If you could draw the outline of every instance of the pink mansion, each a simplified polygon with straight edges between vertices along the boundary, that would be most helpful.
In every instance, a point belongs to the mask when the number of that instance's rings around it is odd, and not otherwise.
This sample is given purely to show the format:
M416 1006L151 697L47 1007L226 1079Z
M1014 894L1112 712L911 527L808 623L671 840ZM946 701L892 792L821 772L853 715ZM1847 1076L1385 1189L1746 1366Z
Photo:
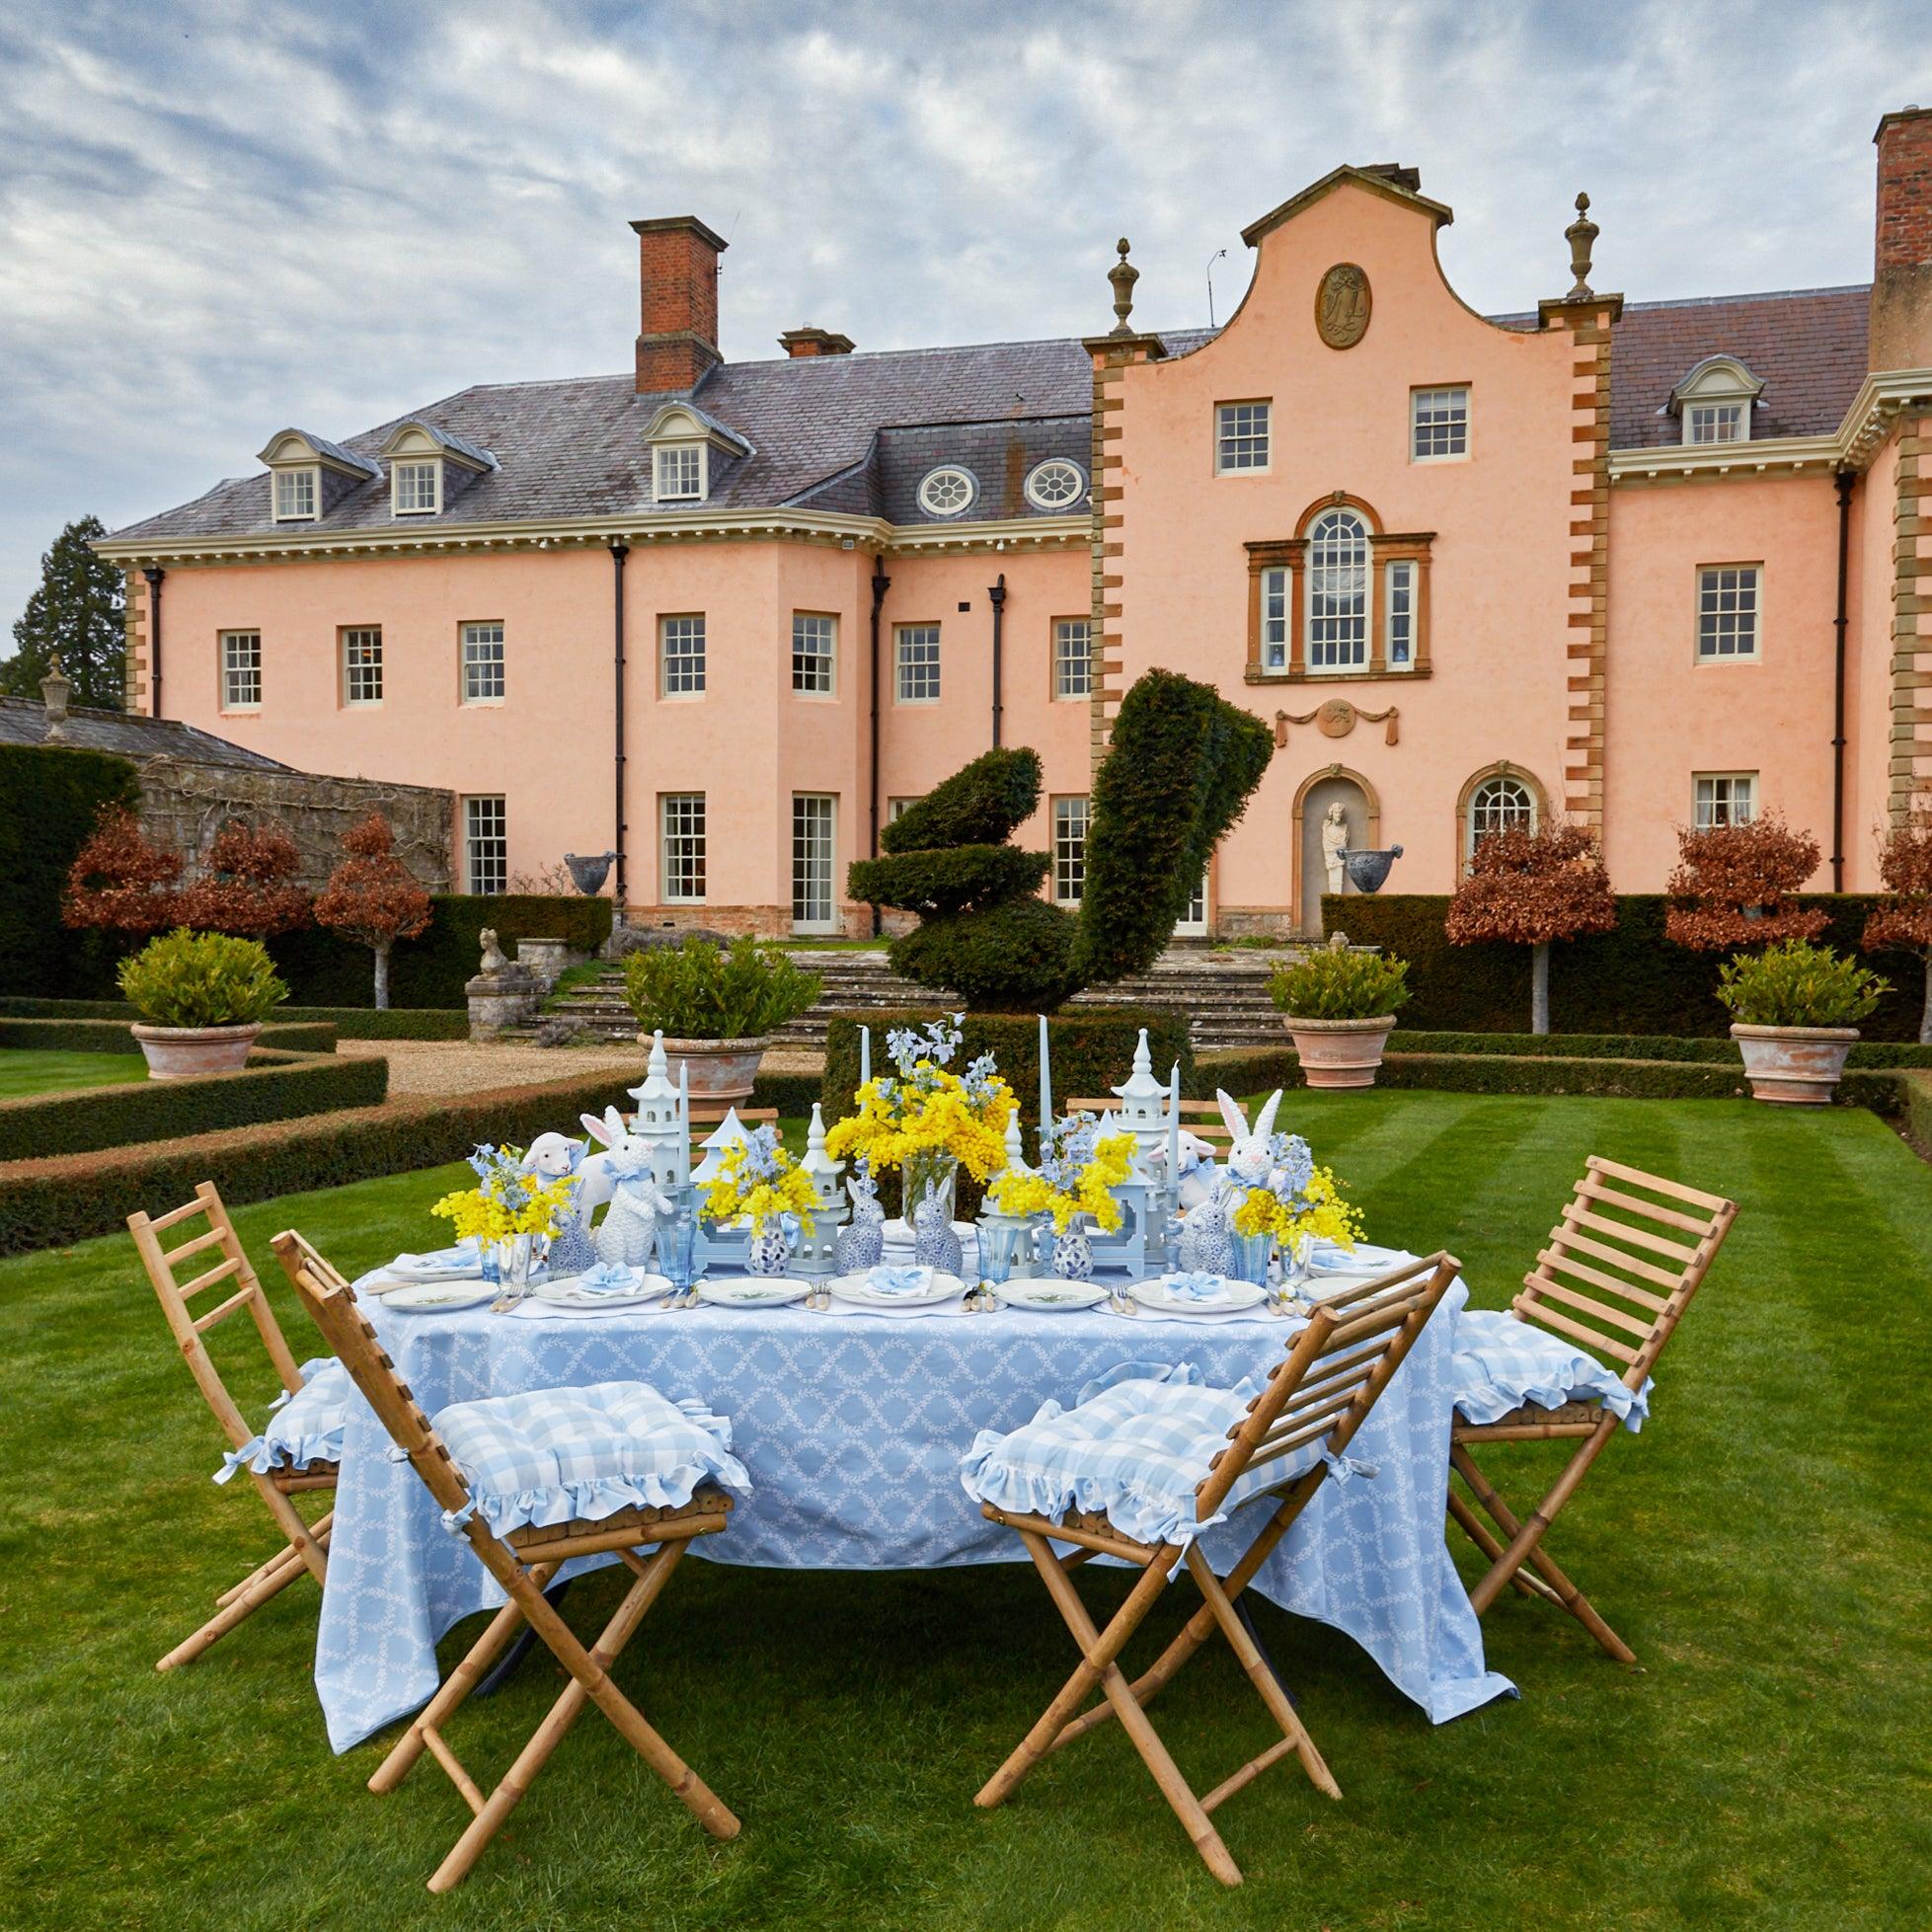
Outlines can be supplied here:
M1156 663L1208 680L1274 725L1278 750L1246 817L1215 856L1196 905L1195 932L1318 931L1323 816L1340 803L1352 844L1405 848L1390 889L1443 892L1486 828L1562 813L1596 827L1620 890L1661 889L1681 827L1776 809L1820 839L1818 889L1873 888L1877 833L1932 781L1932 530L1917 505L1932 459L1932 112L1909 108L1879 123L1875 279L1868 285L1644 304L1599 291L1586 210L1569 227L1571 285L1520 314L1478 316L1446 284L1435 245L1451 214L1402 166L1342 167L1252 223L1253 285L1219 331L1145 331L1124 241L1112 273L1115 324L1089 338L869 353L822 328L788 332L782 359L728 363L717 348L720 237L692 216L640 221L641 330L629 374L471 388L341 442L292 426L268 440L261 467L101 544L129 574L130 703L305 768L449 788L463 883L483 892L576 853L619 852L614 883L633 920L789 933L868 932L872 915L844 898L845 869L900 807L989 743L1033 744L1049 793L1030 841L1053 849L1052 892L1079 896L1090 778L1124 688Z

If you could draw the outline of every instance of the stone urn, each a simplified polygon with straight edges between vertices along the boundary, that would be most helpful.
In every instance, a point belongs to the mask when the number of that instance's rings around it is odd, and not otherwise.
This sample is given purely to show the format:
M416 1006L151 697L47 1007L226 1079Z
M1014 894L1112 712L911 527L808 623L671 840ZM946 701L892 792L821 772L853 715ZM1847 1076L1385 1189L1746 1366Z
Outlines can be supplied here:
M1393 1014L1357 1019L1324 1019L1304 1018L1288 1014L1283 1023L1293 1042L1308 1088L1361 1088L1374 1085L1375 1071L1380 1066L1387 1038L1397 1022Z
M252 1043L263 1028L260 1021L236 1025L204 1028L179 1028L132 1024L130 1031L146 1058L151 1080L190 1078L238 1070L245 1067Z
M1851 1046L1860 1037L1856 1028L1807 1027L1779 1027L1734 1023L1729 1030L1738 1043L1754 1099L1767 1102L1822 1106L1832 1101Z
M1403 847L1399 844L1386 849L1342 849L1339 854L1350 882L1362 893L1373 894L1386 883L1395 860L1403 855Z
M770 1035L725 1040L679 1039L666 1035L662 1045L674 1081L680 1062L688 1069L688 1088L691 1101L734 1104L750 1100L762 1055L770 1043ZM649 1048L655 1036L640 1032L638 1041Z

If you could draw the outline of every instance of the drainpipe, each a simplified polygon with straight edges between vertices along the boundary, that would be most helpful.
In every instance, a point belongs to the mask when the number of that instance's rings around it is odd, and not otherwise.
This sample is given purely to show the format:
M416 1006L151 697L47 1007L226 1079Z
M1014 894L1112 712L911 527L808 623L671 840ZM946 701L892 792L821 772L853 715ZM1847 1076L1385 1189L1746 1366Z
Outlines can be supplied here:
M619 923L623 922L628 906L626 860L625 618L625 567L629 552L629 545L619 538L608 545L613 565L614 677L614 842L615 854L614 904Z
M150 621L151 716L159 719L162 714L162 583L165 573L160 567L144 567L142 575L150 589Z
M1838 539L1834 643L1834 701L1832 848L1830 861L1833 892L1843 891L1843 834L1845 746L1845 680L1846 670L1849 527L1853 474L1842 470L1835 478L1838 518Z
M1003 571L994 586L989 587L988 594L992 609L992 675L991 743L996 749L1002 742L1003 610L1007 595Z
M883 570L883 557L878 557L871 580L872 601L870 624L870 748L869 759L870 818L869 857L878 858L881 815L880 781L881 687L880 666L883 604L891 580ZM871 907L873 937L879 938L883 931L883 909L876 903Z

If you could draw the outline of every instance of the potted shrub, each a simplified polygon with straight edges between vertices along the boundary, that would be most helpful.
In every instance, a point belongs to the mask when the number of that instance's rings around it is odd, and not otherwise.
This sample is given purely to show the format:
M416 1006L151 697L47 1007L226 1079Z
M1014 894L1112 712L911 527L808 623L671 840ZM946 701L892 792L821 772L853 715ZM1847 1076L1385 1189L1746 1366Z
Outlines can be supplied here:
M145 1022L130 1027L146 1057L151 1078L171 1080L243 1068L263 1020L288 993L260 941L182 928L157 938L120 964L117 977L122 992Z
M760 1060L774 1031L813 1006L822 989L822 978L799 967L787 957L745 935L725 948L701 940L630 954L624 966L626 999L641 1026L641 1043L661 1031L667 1057L688 1067L689 1094L696 1100L734 1102L749 1098Z
M1351 1088L1372 1086L1397 1011L1411 997L1406 985L1407 962L1377 953L1351 950L1340 937L1295 963L1277 968L1270 979L1270 993L1292 1039L1309 1088Z
M1830 949L1794 938L1759 954L1735 956L1722 969L1718 997L1735 1016L1730 1032L1738 1042L1754 1097L1762 1101L1821 1105L1831 1100L1858 1030L1855 1023L1871 1014L1890 984L1874 972Z

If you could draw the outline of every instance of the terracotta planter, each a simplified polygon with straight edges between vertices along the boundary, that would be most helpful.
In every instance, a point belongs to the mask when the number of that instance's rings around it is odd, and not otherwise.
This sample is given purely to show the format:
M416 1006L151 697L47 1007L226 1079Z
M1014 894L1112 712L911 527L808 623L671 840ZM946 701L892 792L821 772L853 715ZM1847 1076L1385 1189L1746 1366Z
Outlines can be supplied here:
M194 1077L237 1070L245 1067L250 1047L262 1029L260 1022L233 1026L205 1028L171 1028L135 1024L129 1029L147 1059L150 1079L161 1080Z
M1371 1086L1382 1059L1386 1041L1396 1022L1393 1015L1352 1020L1323 1020L1286 1015L1283 1022L1293 1041L1308 1088L1358 1088Z
M735 1104L750 1100L760 1060L770 1042L770 1036L723 1040L682 1039L665 1036L663 1043L671 1079L676 1082L680 1062L688 1067L689 1096L693 1102ZM645 1032L637 1037L649 1048L654 1036Z
M1785 1104L1828 1105L1839 1082L1850 1047L1860 1038L1856 1028L1768 1027L1734 1023L1729 1030L1739 1045L1754 1099Z

